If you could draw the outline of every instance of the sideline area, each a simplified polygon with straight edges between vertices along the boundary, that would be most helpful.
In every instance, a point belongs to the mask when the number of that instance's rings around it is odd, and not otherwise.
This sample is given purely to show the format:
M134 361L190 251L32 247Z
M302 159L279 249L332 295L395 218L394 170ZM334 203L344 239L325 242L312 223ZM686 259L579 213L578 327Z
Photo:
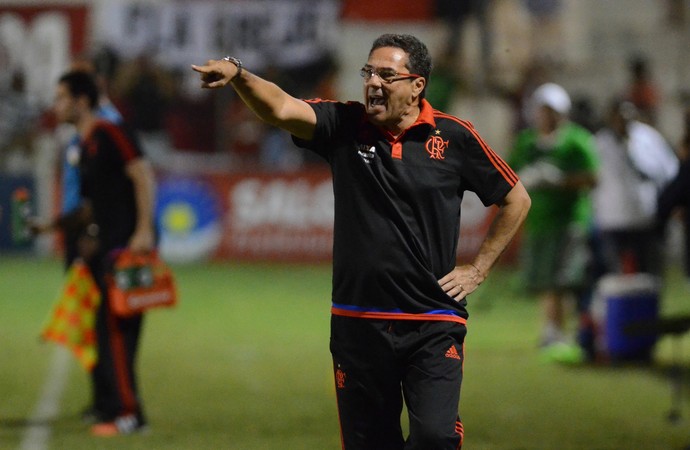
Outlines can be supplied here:
M60 412L60 404L71 367L71 356L68 349L61 346L55 346L42 389L24 430L19 450L42 450L47 449L52 431L52 422Z

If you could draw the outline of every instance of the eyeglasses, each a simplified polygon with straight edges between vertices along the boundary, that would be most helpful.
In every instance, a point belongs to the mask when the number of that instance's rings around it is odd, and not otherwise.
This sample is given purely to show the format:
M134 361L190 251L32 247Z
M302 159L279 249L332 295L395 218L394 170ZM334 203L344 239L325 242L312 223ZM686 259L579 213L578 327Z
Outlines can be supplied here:
M377 69L369 66L364 66L360 71L360 76L366 80L364 81L368 81L375 75L377 75L379 79L385 83L390 83L401 80L405 79L416 78L421 78L422 76L417 74L407 73L399 73L392 69L386 68Z

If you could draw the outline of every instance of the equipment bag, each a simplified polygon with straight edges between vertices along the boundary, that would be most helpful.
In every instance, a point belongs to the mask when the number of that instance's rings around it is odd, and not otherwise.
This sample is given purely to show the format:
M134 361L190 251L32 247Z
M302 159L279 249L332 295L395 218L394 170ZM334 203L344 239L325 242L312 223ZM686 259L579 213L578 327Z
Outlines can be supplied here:
M151 308L172 307L177 304L177 292L172 272L169 268L159 257L157 252L141 253L134 253L128 250L124 250L115 258L113 269L108 277L108 295L110 308L116 316L127 317L139 314Z

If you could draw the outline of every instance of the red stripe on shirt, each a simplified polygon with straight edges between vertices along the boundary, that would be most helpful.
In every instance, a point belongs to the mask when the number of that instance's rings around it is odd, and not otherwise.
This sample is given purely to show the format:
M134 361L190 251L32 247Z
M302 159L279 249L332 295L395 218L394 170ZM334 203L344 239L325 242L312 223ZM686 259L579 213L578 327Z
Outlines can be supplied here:
M101 121L98 125L103 129L104 129L113 140L124 161L128 162L139 157L139 153L131 141L124 133L121 128L109 122Z
M504 162L479 135L470 123L439 111L436 111L436 116L454 121L462 126L472 134L479 144L493 165L502 175L507 182L512 186L516 185L518 178L514 171Z

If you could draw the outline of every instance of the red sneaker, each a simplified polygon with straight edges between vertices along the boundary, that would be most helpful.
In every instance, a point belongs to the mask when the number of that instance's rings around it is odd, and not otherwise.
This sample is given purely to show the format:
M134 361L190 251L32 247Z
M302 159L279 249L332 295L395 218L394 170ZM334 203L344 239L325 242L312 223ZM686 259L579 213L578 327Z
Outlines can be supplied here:
M102 423L97 423L91 426L90 431L92 435L102 437L107 437L114 436L120 434L115 422L100 422Z

